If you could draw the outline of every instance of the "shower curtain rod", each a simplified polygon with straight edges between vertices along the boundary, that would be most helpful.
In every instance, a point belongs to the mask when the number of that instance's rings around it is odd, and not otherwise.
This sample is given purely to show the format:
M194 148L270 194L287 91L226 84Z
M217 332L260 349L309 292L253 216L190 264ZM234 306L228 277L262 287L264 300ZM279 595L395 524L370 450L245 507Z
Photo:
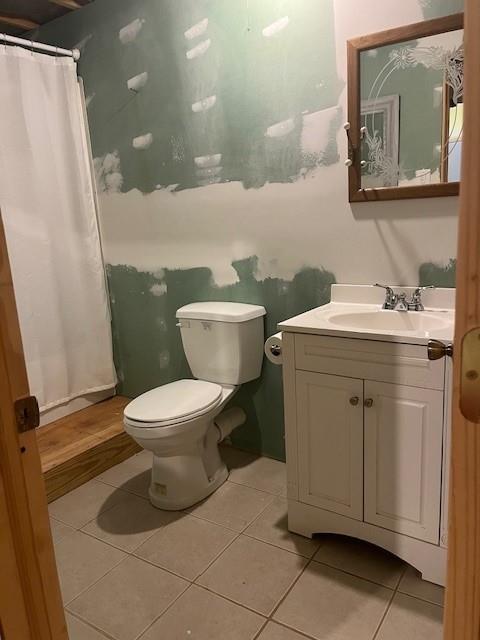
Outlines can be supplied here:
M76 62L80 57L80 53L79 49L68 50L58 47L20 38L15 36L11 36L5 33L0 33L0 42L19 45L23 47L47 52L65 56L72 57Z

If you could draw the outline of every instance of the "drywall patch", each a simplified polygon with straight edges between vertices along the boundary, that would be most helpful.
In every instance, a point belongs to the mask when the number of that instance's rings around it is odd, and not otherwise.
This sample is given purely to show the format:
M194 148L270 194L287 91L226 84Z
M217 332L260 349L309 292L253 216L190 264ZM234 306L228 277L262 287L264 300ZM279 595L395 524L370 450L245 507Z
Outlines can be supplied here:
M233 261L231 265L237 276L237 281L231 285L219 286L214 281L211 270L205 267L178 269L159 268L154 274L123 265L108 265L109 291L116 301L112 308L115 359L117 370L124 372L119 391L127 396L134 397L153 387L186 377L191 377L183 349L175 315L177 309L188 303L207 300L244 302L264 305L267 311L265 322L265 336L275 332L279 321L325 303L330 300L330 286L336 280L332 273L321 268L303 268L290 280L274 277L259 279L258 270L259 260L255 255L241 260ZM247 412L247 423L232 434L233 443L241 447L261 452L284 460L284 438L281 369L265 361L260 378L243 386L235 397L235 402ZM163 292L155 288L159 279L167 286Z
M153 141L153 137L152 133L148 133L143 135L135 137L132 141L132 145L134 149L139 150L143 150L147 149L152 145Z
M281 32L288 26L289 22L289 16L285 16L275 21L266 27L262 31L262 35L267 38L278 35Z
M217 99L216 95L212 95L203 99L192 104L192 112L196 113L209 110L215 105Z
M454 288L456 285L456 259L451 258L448 263L444 265L432 263L425 263L420 266L419 271L419 282L421 286L433 285L437 287L441 287Z
M341 107L336 107L303 115L301 142L301 146L302 168L300 172L303 175L320 166L329 166L338 163L340 158L338 150L337 136L342 124L343 118L343 111Z
M201 169L213 167L219 165L221 161L222 157L221 153L214 154L203 156L199 156L194 158L194 162L196 166Z
M153 295L158 297L167 293L167 285L164 283L156 283L151 286L149 290L152 294Z
M208 18L204 18L192 26L184 32L184 35L187 40L191 40L200 36L204 34L208 27L209 22Z
M99 193L108 193L108 194L120 192L123 184L123 177L121 171L120 155L117 149L112 152L108 153L101 157L94 158L93 162L96 180L97 189Z
M211 44L211 39L206 39L194 47L186 51L186 55L187 59L191 60L199 57L204 55L209 48Z
M137 18L119 30L118 36L122 44L127 44L132 42L136 39L142 28L146 20L144 19Z
M146 84L148 80L148 72L143 72L127 80L127 85L128 89L135 92L139 92Z
M292 132L295 126L294 118L289 118L287 119L276 123L267 127L265 134L266 137L274 138L281 137L285 136Z

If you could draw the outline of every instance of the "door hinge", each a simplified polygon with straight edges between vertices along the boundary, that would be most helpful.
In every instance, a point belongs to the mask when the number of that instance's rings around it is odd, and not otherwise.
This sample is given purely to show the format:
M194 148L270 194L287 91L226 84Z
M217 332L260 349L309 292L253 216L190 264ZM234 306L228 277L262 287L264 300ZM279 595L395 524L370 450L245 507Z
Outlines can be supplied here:
M40 423L40 415L38 403L35 396L28 396L17 399L14 404L14 408L18 433L23 433L38 427Z

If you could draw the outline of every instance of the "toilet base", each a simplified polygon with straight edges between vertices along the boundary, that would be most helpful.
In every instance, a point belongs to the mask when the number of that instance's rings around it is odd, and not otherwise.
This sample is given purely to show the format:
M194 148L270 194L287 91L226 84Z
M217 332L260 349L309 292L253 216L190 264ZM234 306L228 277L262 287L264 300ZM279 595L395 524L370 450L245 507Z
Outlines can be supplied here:
M218 488L227 480L229 473L227 468L219 456L217 446L217 457L215 468L210 470L211 475L207 472L202 455L193 453L189 455L163 457L154 455L152 470L152 478L149 490L149 497L153 506L166 510L181 510L192 506L204 499Z

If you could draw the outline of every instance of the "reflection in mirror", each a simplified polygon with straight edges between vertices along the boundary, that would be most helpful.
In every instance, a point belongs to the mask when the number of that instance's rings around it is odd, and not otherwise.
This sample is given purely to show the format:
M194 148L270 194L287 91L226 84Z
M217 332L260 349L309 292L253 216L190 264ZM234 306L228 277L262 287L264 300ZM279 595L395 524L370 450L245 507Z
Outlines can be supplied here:
M434 184L459 181L463 123L463 65L464 61L463 30L457 30L401 43L364 50L360 53L361 131L361 188L397 187Z

